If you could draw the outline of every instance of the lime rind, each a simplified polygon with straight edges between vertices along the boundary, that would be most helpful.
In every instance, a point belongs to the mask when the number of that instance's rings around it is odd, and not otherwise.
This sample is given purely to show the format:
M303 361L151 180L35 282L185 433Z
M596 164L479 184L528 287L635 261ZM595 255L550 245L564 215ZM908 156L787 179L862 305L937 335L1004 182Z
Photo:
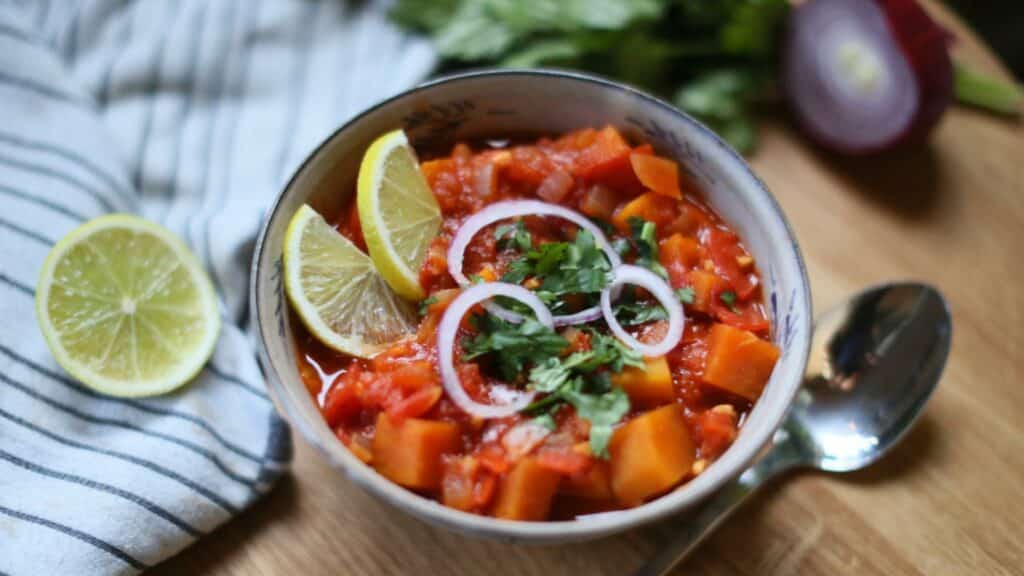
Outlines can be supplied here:
M139 397L166 393L194 379L213 353L221 326L215 292L208 276L184 243L171 232L151 222L126 214L111 214L87 222L58 241L44 261L36 293L36 307L40 328L56 362L78 381L105 394L124 397ZM117 251L112 254L103 249L108 244ZM155 272L153 268L162 264L166 267Z

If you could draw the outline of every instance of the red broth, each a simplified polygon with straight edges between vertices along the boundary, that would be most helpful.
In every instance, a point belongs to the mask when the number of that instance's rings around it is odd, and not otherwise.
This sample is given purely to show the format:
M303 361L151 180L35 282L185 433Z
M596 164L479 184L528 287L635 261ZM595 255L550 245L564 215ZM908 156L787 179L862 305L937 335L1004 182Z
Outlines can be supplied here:
M422 162L422 169L443 212L442 230L431 246L420 273L420 282L435 303L427 306L416 335L370 360L350 358L318 343L295 321L302 379L338 438L358 457L398 484L463 511L518 520L571 519L581 514L632 507L653 499L698 475L731 445L744 419L759 396L780 353L768 340L770 326L762 304L761 280L754 261L735 232L718 217L683 170L672 161L658 157L649 145L628 143L614 127L574 131L557 138L503 147L456 145L449 155ZM664 358L646 359L646 370L628 368L611 378L630 398L630 411L612 435L607 457L594 456L588 446L589 424L565 404L554 413L555 429L543 436L524 414L489 421L468 416L444 395L437 366L436 327L457 286L447 271L446 250L462 221L488 204L508 199L537 199L571 208L602 224L612 241L630 236L629 218L641 218L655 224L659 260L673 288L685 290L686 330L680 343ZM496 243L493 226L477 235L467 251L464 270L488 280L499 280L517 253ZM475 361L457 365L463 385L472 396L485 398L506 386ZM573 239L575 226L555 218L527 217L523 221L535 244ZM363 246L355 202L333 219L339 232ZM662 320L635 327L636 338L657 340L665 328ZM561 330L573 349L587 349L587 335L572 328Z

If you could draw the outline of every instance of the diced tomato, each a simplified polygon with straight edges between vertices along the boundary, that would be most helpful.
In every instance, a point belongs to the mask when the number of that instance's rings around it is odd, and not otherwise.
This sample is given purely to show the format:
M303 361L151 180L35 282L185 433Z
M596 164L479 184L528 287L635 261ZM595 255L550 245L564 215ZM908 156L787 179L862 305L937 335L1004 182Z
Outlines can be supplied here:
M679 172L677 163L671 160L652 155L632 153L629 158L633 170L637 177L644 186L657 193L677 200L683 198L679 185Z
M478 478L473 487L472 497L472 501L475 507L479 509L486 507L493 499L498 485L497 479L494 475L484 472L478 473Z
M719 300L713 304L714 315L723 323L745 330L762 335L766 335L770 329L770 324L762 309L759 305L751 304L745 304L735 312Z
M326 397L322 412L329 427L335 428L356 416L362 408L360 397L361 390L360 375L362 371L360 364L357 360L353 360L346 371L337 376Z
M554 171L543 180L537 190L537 196L543 200L550 203L560 203L569 193L573 185L574 181L571 175L560 169Z
M659 231L678 216L678 202L672 199L653 192L647 192L620 207L613 217L612 222L618 230L624 234L629 234L629 221L633 216L655 223Z
M686 282L686 274L699 264L703 249L696 240L678 233L677 232L659 243L659 260L668 272L671 284L675 287L683 287Z
M744 300L750 297L758 285L757 276L745 270L741 267L737 258L747 256L746 251L740 246L738 238L735 233L725 231L714 227L708 234L708 248L717 272L730 284L739 298Z
M580 152L576 162L575 175L593 181L614 182L620 185L631 176L632 169L629 164L629 155L632 149L615 127L608 126L599 131L592 144Z
M593 464L593 457L588 454L584 454L570 447L542 447L537 453L536 460L539 465L564 475L569 476L582 474Z
M388 407L387 412L393 421L398 422L406 418L415 418L424 415L435 405L442 395L442 388L438 386L430 386L417 391L412 394Z
M494 444L484 444L475 455L481 466L496 474L501 474L508 470L509 463L501 446Z
M620 195L611 188L602 184L593 184L584 192L580 200L579 209L586 215L592 218L603 220L610 220L620 202Z
M712 460L717 458L730 446L738 434L736 412L726 405L701 412L695 417L695 427L696 437L700 442L699 449L701 458Z

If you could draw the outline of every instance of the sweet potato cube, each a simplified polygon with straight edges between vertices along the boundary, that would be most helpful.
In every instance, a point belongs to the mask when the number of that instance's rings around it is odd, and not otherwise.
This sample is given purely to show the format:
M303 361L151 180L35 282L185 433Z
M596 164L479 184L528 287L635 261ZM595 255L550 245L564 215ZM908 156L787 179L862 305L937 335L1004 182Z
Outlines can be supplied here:
M501 480L493 513L495 517L512 520L539 521L547 519L553 497L558 487L561 475L548 468L540 465L534 457L525 457L518 462Z
M614 432L609 447L611 457L612 489L617 500L625 506L635 506L670 489L682 480L689 472L695 459L695 448L679 405L671 404L646 413L633 419Z
M697 240L676 232L661 242L659 248L659 254L661 262L665 267L676 266L686 269L690 269L696 266L701 259L702 249Z
M678 215L677 200L652 192L646 192L620 207L618 211L612 216L612 223L621 233L629 234L629 221L631 217L636 217L653 222L660 227L672 221Z
M634 405L642 407L653 407L662 405L673 401L675 397L672 375L666 357L644 359L645 368L625 367L622 372L612 375L612 382L624 390Z
M377 417L373 448L373 462L377 471L394 482L406 487L419 490L433 490L439 488L442 475L442 465L441 456L445 453L457 451L460 444L460 430L456 423L409 418L404 419L400 424L395 422L384 412Z
M751 332L720 323L712 326L708 340L708 351L702 379L708 384L753 401L759 397L780 355L779 349L771 343L761 339Z
M611 471L609 463L603 460L596 460L585 473L563 477L559 489L561 493L581 498L600 500L609 500L613 498L611 487Z
M688 285L694 289L694 302L688 306L688 309L698 311L707 314L711 314L713 309L712 306L718 295L725 286L724 281L713 273L702 270L693 270L688 275Z
M645 187L664 196L675 199L681 199L682 195L679 184L679 175L678 164L671 160L648 154L631 153L630 162L636 176Z

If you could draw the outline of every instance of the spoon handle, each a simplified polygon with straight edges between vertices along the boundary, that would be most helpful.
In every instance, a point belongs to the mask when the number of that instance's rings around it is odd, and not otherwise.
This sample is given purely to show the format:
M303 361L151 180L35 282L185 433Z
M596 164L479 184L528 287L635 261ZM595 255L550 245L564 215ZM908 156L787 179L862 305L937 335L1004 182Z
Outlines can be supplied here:
M708 499L695 515L687 517L666 547L659 551L649 561L633 574L633 576L665 576L675 566L689 555L755 491L769 479L794 465L789 448L785 442L777 442L765 452L739 477L726 484L714 495Z

